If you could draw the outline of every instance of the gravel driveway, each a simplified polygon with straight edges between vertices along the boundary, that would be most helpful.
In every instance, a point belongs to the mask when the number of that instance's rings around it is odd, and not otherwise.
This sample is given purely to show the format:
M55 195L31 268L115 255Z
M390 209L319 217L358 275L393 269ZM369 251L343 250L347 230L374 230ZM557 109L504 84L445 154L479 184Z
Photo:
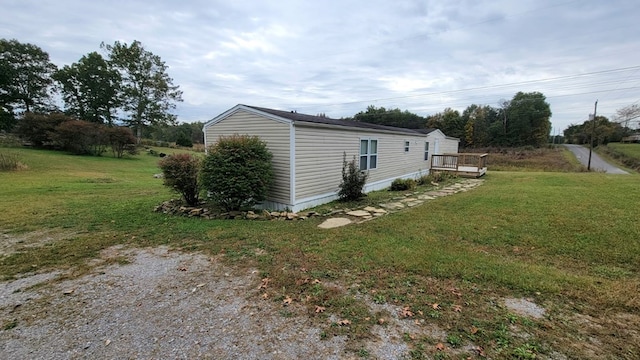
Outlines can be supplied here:
M617 167L612 165L604 160L597 154L594 152L592 152L591 164L591 168L595 170L602 171L612 174L627 174L629 173ZM585 147L580 145L570 144L564 144L576 157L584 166L588 166L589 153L589 149Z
M63 274L58 272L34 275L10 282L0 283L0 308L4 329L0 329L0 358L7 359L255 359L356 359L353 345L345 336L334 336L321 340L322 325L336 320L311 317L302 306L291 305L285 308L281 303L262 299L258 292L260 278L256 270L248 269L238 270L227 267L215 258L169 250L165 247L150 249L126 249L115 247L104 251L100 259L92 259L93 271L79 278L52 281ZM425 324L418 325L398 317L400 310L386 304L389 322L374 329L374 338L355 346L365 349L372 359L396 359L405 357L410 350L402 337L407 333L427 335L443 342L447 334L433 325ZM106 265L108 259L120 259L125 256L131 263Z

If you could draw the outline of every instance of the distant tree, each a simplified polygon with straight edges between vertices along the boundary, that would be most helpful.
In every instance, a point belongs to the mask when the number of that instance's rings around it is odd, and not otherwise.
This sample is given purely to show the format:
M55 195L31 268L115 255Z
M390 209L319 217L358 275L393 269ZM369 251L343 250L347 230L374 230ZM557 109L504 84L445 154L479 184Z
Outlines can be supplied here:
M619 123L626 128L635 128L640 129L640 106L636 104L630 105L617 110L615 117L615 121ZM636 124L635 126L632 124Z
M27 43L21 43L14 39L12 40L0 39L0 77L0 112L5 116L15 116L15 111L21 112L48 111L52 109L51 96L53 92L51 74L56 70L56 66L50 62L49 55L38 46Z
M365 112L360 112L355 115L352 120L382 125L405 128L415 129L424 128L425 126L425 119L418 115L410 112L406 110L402 112L399 108L393 109L386 109L383 107L377 108L373 105L369 105Z
M450 108L446 108L443 112L428 116L425 120L427 128L434 128L439 129L448 136L456 137L462 140L464 137L464 128L465 124L461 117L459 112Z
M544 95L539 92L534 92L528 93L518 92L509 103L507 110L506 136L511 146L522 146L526 145L541 146L547 143L551 127L550 117L552 113Z
M104 123L113 127L114 119L114 113L120 104L119 91L121 78L119 72L111 67L105 59L98 52L91 52L81 58L78 62L71 65L67 65L53 74L53 78L60 84L62 96L66 106L65 112L80 119L97 123Z
M167 73L168 67L160 57L145 49L139 41L135 41L129 45L116 41L113 45L101 44L101 48L107 52L109 63L120 72L122 79L122 109L128 116L123 120L135 130L139 140L144 127L157 124L174 124L177 117L169 112L176 108L176 103L182 101L182 93L177 85L173 85L173 80Z
M577 144L589 144L591 141L591 136L594 135L594 146L605 144L612 142L618 142L625 136L629 135L631 131L620 124L616 122L612 122L607 118L603 116L596 116L595 120L588 120L579 125L573 124L564 130L564 136L567 142Z

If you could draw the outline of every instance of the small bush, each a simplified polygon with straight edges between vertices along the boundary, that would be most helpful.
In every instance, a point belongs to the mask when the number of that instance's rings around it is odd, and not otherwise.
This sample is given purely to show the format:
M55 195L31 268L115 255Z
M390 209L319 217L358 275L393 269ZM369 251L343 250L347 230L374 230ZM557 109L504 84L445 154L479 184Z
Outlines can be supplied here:
M411 190L415 188L416 186L416 181L412 179L395 179L392 183L390 189L392 191L402 191Z
M17 170L23 167L19 160L19 158L16 154L0 152L0 171L12 171Z
M342 181L339 187L338 197L343 201L350 201L357 200L365 196L363 190L367 180L368 174L360 170L356 162L355 155L351 162L346 162L346 153L344 153L343 158L342 177Z
M51 137L55 144L68 151L74 154L81 155L94 155L99 156L104 153L109 142L109 138L104 125L80 120L70 120L62 123L55 128Z
M164 180L164 184L180 194L187 204L191 206L196 206L199 202L200 185L198 181L201 163L200 159L190 154L174 154L166 157L159 161L159 166L163 172Z
M250 207L264 200L273 181L272 155L267 148L266 143L255 136L241 135L234 135L227 137L221 137L215 144L210 147L203 163L201 174L201 182L213 201L228 211L239 210L246 207Z
M125 152L131 155L137 154L136 139L132 132L129 128L125 127L114 127L106 129L106 133L108 137L108 141L111 147L114 156L121 159Z
M182 132L180 132L176 140L176 145L180 146L185 147L191 148L193 146L193 142L191 138L184 133Z

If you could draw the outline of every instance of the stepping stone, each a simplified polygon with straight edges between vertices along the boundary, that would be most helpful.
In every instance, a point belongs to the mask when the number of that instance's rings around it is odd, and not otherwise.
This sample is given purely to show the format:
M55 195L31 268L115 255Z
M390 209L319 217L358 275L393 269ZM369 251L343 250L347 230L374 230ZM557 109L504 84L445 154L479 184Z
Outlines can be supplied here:
M352 223L351 219L345 218L331 218L326 220L318 226L319 228L326 229L334 228L344 226Z
M399 202L395 202L393 203L381 204L380 206L386 209L393 210L403 209L405 206L405 205Z
M377 209L375 208L370 206L366 206L368 207L363 208L364 211L373 212Z
M409 197L411 198L406 198L402 200L399 200L403 203L415 202L418 199L414 198Z
M373 215L380 214L386 214L387 212L386 210L377 208L373 208L375 209L372 212L375 214Z
M413 207L415 206L420 205L424 202L423 201L415 200L417 201L408 202L407 205L409 207Z
M432 200L436 198L428 195L419 195L418 198L420 200Z
M360 210L355 210L353 211L347 212L346 215L348 215L358 217L364 217L372 215L368 212L370 211Z

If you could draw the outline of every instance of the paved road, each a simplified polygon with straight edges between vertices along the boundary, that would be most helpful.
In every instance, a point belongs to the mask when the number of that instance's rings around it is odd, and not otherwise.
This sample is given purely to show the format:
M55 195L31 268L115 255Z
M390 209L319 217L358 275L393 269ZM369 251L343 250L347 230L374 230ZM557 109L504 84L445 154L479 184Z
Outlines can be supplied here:
M614 174L627 174L629 173L619 168L612 165L604 160L600 157L594 152L592 152L591 165L591 169L597 171L603 171L607 173ZM580 145L570 144L564 144L576 157L584 166L588 166L589 149Z

